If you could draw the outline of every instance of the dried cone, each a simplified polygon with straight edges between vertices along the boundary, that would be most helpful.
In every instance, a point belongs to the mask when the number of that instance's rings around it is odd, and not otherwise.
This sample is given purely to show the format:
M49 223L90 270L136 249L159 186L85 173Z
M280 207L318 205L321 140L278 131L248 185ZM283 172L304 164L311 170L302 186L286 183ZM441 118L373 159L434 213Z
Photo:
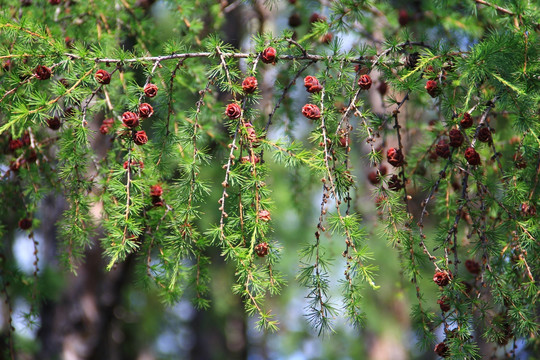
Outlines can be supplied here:
M276 58L276 54L277 54L276 50L272 47L267 47L261 54L261 61L266 64L275 64Z
M371 77L370 76L366 74L367 75L361 75L358 81L358 84L362 90L367 90L371 87L372 83Z
M257 80L255 77L251 76L252 77L247 77L243 80L242 85L243 92L249 94L254 92L257 88L258 84Z
M311 104L306 104L302 109L302 114L309 119L314 120L318 119L321 117L320 110L317 105Z
M105 70L101 69L97 71L94 76L96 80L98 83L106 85L110 83L111 79L111 77L110 73Z
M387 152L387 160L389 163L395 167L401 167L404 163L404 157L400 149L392 148L390 148Z
M466 159L469 164L474 166L479 165L481 164L481 160L479 155L474 148L470 147L468 147L465 152L465 157Z
M255 246L255 250L256 254L260 257L263 257L267 255L269 251L269 248L268 243L264 242L261 243Z
M148 83L144 88L144 92L147 97L152 98L156 96L158 91L158 87L154 84Z
M226 108L225 113L230 119L238 119L241 115L242 111L240 106L239 105L235 103L230 103L232 104L228 104Z

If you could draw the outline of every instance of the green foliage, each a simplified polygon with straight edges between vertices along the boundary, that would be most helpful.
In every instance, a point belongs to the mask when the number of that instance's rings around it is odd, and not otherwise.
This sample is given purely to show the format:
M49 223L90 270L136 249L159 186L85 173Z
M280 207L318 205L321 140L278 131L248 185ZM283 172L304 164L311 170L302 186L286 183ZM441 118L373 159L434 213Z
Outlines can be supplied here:
M345 0L282 5L293 10L304 24L275 33L253 31L245 35L238 50L222 32L230 6L263 7L254 1L222 6L211 0L157 2L152 13L139 2L64 2L53 11L5 0L0 11L0 127L1 201L2 236L11 244L17 225L34 241L36 261L33 277L20 273L7 245L2 247L2 296L10 304L10 287L21 287L20 295L33 303L27 321L34 321L39 279L38 252L33 230L39 228L39 212L47 195L56 194L65 199L66 207L56 227L61 244L59 252L64 268L76 273L89 247L99 246L110 270L122 262L134 261L137 281L171 305L187 296L198 310L212 307L212 254L216 249L233 272L229 291L243 301L246 315L257 317L256 328L278 332L280 315L273 311L271 297L281 295L289 284L305 286L305 319L321 334L338 331L335 319L343 316L359 331L369 323L366 302L387 286L377 254L377 239L385 240L386 251L397 254L401 272L395 277L412 302L410 316L422 350L445 343L449 358L482 359L479 339L514 352L511 342L524 342L538 351L538 266L540 142L540 60L538 6L528 1L422 1L399 10L400 2ZM279 270L282 258L292 245L279 236L279 226L273 218L288 210L275 205L280 195L273 188L285 181L297 210L316 197L318 218L304 221L312 227L297 257L296 280ZM122 117L127 111L142 115L141 104L150 104L154 114L131 127ZM321 88L305 93L302 81L306 75L315 76ZM386 164L390 147L405 155L402 164ZM464 144L446 148L452 130L461 132ZM254 93L245 92L242 81L252 75L259 83ZM368 172L374 206L368 205L364 172ZM111 74L111 83L101 83L95 75L101 69ZM277 50L274 62L262 55L269 46ZM466 158L470 148L478 152L480 164ZM316 7L329 16L306 17ZM145 91L149 83L159 88L155 97ZM464 113L472 115L473 126L463 124ZM441 274L450 277L446 283L433 283ZM41 75L38 66L48 67L51 77ZM282 9L280 2L268 1L264 5ZM18 221L31 219L29 228ZM360 86L370 76L370 87ZM141 143L141 131L149 137ZM59 128L50 122L59 118Z

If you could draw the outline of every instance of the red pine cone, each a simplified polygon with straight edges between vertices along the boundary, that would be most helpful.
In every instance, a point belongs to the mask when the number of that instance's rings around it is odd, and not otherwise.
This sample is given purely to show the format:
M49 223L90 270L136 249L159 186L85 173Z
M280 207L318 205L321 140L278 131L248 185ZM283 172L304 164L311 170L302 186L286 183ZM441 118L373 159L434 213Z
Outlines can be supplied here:
M246 122L244 125L245 128L247 132L247 137L250 142L252 142L252 143L257 141L257 135L255 130L253 126L250 122Z
M478 132L477 139L478 137L478 140L485 143L493 141L492 140L492 138L490 129L487 127L482 127Z
M372 83L371 77L369 75L365 74L366 75L361 75L358 81L358 84L362 90L367 90L371 87Z
M109 119L104 119L101 126L100 127L100 133L104 135L107 134L113 125L114 124L114 120L111 118L107 118Z
M19 220L18 224L19 228L23 230L27 230L31 228L32 226L32 219L28 218L24 218L20 220Z
M320 21L320 22L324 22L326 21L326 17L322 16L317 13L313 13L310 17L309 19L310 23L312 23Z
M23 141L20 139L13 139L9 141L9 149L10 151L14 151L18 149L23 147L24 145Z
M516 168L518 169L522 169L527 167L527 163L520 152L516 152L513 157L514 163Z
M313 120L317 120L321 117L320 110L317 105L311 104L306 104L302 109L302 114L309 119Z
M123 168L127 170L129 166L130 169L137 166L141 169L144 169L144 165L143 161L138 161L137 163L134 159L133 161L132 159L131 164L128 164L128 161L125 161L123 165Z
M469 113L465 113L463 114L463 118L460 122L461 127L464 129L466 129L472 127L473 123L473 121L472 117Z
M271 215L269 211L267 210L260 210L258 214L258 218L263 221L267 222L271 220Z
M276 54L277 54L276 50L272 47L268 47L262 52L261 57L261 61L266 64L275 64L276 58Z
M134 134L133 139L136 145L143 145L147 143L148 139L148 138L145 131L141 130L142 131L138 131Z
M158 91L158 87L154 84L148 83L144 88L144 92L147 97L152 98L156 96Z
M387 94L388 87L387 83L383 81L382 80L377 88L378 93L379 92L381 96L385 96L386 92Z
M404 9L400 9L399 11L398 20L399 24L403 27L404 26L406 26L409 21L409 17L408 12Z
M451 276L448 272L444 271L445 272L439 271L434 274L433 280L437 285L441 286L445 286L449 283Z
M401 180L398 176L398 175L393 174L388 181L388 188L393 191L397 192L398 191L404 187Z
M300 26L302 22L301 19L300 15L298 13L294 13L292 14L291 14L288 20L288 23L290 27L296 27Z
M474 166L479 165L481 164L481 160L479 155L474 148L470 147L468 147L465 152L465 157L467 161L469 164Z
M49 118L47 120L48 127L53 130L57 130L60 128L61 124L60 119L56 116Z
M463 135L460 130L456 129L452 129L449 133L450 142L450 146L457 148L461 146L463 143L464 139Z
M340 146L345 148L349 146L351 141L350 139L350 135L348 136L343 135L338 139L338 143Z
M18 160L12 160L10 163L9 167L11 171L15 172L18 171L22 162L16 161ZM23 158L22 160L24 160Z
M163 192L163 190L161 186L159 185L152 185L150 188L150 195L153 196L159 197L162 196Z
M390 148L387 152L387 161L392 165L395 167L401 167L404 163L404 157L401 151L401 150L394 148Z
M234 103L229 103L226 108L225 113L230 119L236 119L240 117L242 112L241 108L238 104Z
M96 80L98 83L106 85L110 83L111 79L111 77L110 73L105 70L101 69L99 69L95 74L94 76Z
M139 116L142 118L147 118L153 115L153 108L150 104L146 103L142 103L139 107Z
M45 80L50 78L52 73L50 68L49 68L45 66L39 65L34 69L34 73L37 79L38 78L40 80Z
M255 250L256 254L260 257L263 257L267 255L269 251L269 248L268 243L264 242L255 246Z
M122 116L122 121L125 126L129 128L133 128L138 126L139 124L139 117L136 113L132 112L124 112Z
M31 141L30 136L28 132L25 132L21 138L21 140L25 146L26 146L30 145Z
M523 203L522 202L521 208L521 212L523 216L530 217L535 216L537 212L536 209L536 208L533 204Z
M368 177L369 182L373 185L376 185L380 183L380 179L378 173L376 169L369 171L367 178Z
M438 355L442 357L448 357L449 355L449 349L445 342L440 342L442 343L437 344L435 348L434 347L434 352Z
M438 88L438 84L436 81L432 80L428 80L425 87L426 90L431 97L434 98L438 96L440 92L440 89Z
M252 77L247 77L243 80L242 85L243 90L244 92L249 94L254 92L257 88L258 84L257 80L255 77L251 76Z
M68 88L69 87L69 83L67 79L63 78L59 79L58 82L62 84L65 88Z
M162 197L156 197L152 196L152 202L153 206L158 207L163 206L164 204L162 199L160 198Z
M447 302L448 298L445 296L444 296L437 300L437 302L440 306L441 311L446 312L450 310L451 308L451 307Z
M241 162L244 163L252 163L256 164L260 162L260 158L256 155L252 155L254 156L252 157L248 155L249 156L245 156L241 157Z
M473 274L479 274L480 272L480 267L479 263L473 260L469 259L468 258L465 262L465 266L468 271Z
M306 89L309 93L316 93L321 91L322 87L319 82L317 78L313 76L306 76L304 80L304 85Z
M35 150L30 150L26 158L26 161L30 163L33 163L37 161L37 154Z
M450 149L449 145L446 141L441 139L436 146L435 149L437 155L445 159L447 159L450 155Z
M333 34L331 33L326 33L326 34L322 36L319 40L321 43L325 44L329 44L333 38Z

